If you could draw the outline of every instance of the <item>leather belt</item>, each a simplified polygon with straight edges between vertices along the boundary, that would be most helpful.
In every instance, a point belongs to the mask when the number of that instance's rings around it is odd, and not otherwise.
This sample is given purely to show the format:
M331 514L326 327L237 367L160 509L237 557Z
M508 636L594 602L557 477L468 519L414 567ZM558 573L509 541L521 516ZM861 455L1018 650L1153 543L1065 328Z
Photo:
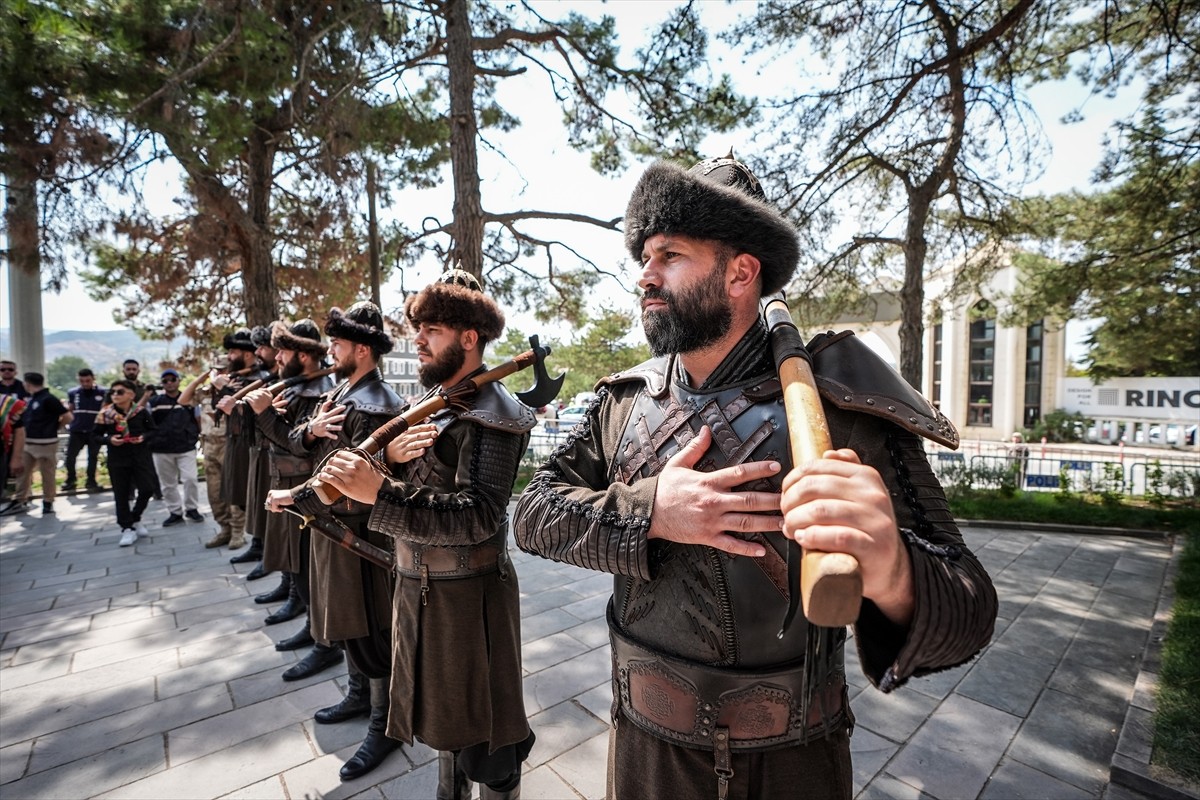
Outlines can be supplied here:
M312 459L280 454L272 451L270 462L270 473L272 478L288 478L300 476L306 477L312 474L313 466Z
M507 577L509 562L507 550L503 543L491 541L475 545L453 546L441 546L425 545L396 537L395 542L395 570L401 575L426 579L454 579L470 577L501 571L503 577Z
M823 685L814 691L806 713L802 712L804 665L773 671L737 671L692 663L651 651L620 633L610 622L610 636L615 667L614 702L635 725L659 738L689 747L715 750L727 747L736 751L759 750L806 742L820 735L834 732L847 725L844 673L838 668Z

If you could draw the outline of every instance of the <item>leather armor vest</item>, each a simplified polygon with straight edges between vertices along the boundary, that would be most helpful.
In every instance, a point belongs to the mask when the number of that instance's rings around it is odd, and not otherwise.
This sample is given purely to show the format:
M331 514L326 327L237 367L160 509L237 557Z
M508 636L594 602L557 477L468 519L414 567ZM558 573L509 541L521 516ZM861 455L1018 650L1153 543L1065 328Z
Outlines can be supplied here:
M781 535L733 534L765 545L767 552L763 558L737 557L712 548L657 540L651 543L652 580L647 581L617 575L614 596L615 621L623 632L661 652L710 665L751 669L801 660L809 625L799 614L781 641L777 634L789 603L785 541ZM790 466L786 421L779 381L769 374L760 380L706 393L672 382L663 393L641 392L626 423L610 479L627 483L659 473L666 461L708 424L713 431L713 444L695 468L708 472L749 461L778 460L784 467L776 478L744 485L739 489L780 492L780 483ZM623 376L637 381L651 376L628 373ZM646 367L665 367L663 360Z

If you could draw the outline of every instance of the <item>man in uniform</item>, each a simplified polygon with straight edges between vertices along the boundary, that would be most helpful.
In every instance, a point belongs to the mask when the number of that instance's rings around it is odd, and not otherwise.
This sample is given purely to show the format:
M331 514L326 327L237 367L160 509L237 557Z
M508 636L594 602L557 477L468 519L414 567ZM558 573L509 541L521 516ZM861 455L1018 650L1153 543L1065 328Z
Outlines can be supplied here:
M251 536L249 548L230 559L231 564L258 562L245 577L247 581L257 580L270 573L261 564L267 516L264 506L265 497L270 485L269 464L269 442L259 433L254 412L246 403L236 403L230 398L217 405L231 417L231 424L240 429L248 451L246 499L246 532ZM256 326L250 333L256 359L262 370L256 377L266 385L277 379L276 351L271 345L271 331L265 326ZM232 418L239 418L235 424Z
M265 387L246 395L245 401L255 414L255 421L260 433L269 444L270 489L291 489L306 482L312 473L313 463L307 451L298 454L292 451L297 441L289 437L292 429L307 422L319 405L322 396L333 388L333 379L329 375L302 381L284 389L277 399ZM269 626L290 620L306 611L308 600L308 566L309 530L297 530L295 517L283 514L266 514L262 567L268 571L279 570L283 576L276 590L254 598L260 604L285 601L284 605L265 619ZM287 380L299 379L322 370L327 347L321 340L320 330L311 319L302 319L291 325L276 321L271 328L271 346L276 352L280 378ZM298 635L276 645L281 650L297 649L313 643L307 622Z
M318 646L283 675L285 680L299 679L335 664L341 659L339 647L346 652L352 685L368 685L372 718L363 744L339 771L343 781L363 776L375 768L400 744L386 737L382 728L387 715L387 689L391 668L391 597L393 580L390 572L358 557L319 533L310 537L310 630ZM332 308L324 328L330 342L328 349L342 383L324 397L317 414L290 434L296 441L293 452L307 452L314 463L319 463L336 450L358 446L380 426L402 412L403 402L383 379L378 364L383 355L391 351L394 343L385 330L382 314L372 302L362 301L344 311ZM310 486L297 490L274 490L268 495L272 511L293 503L302 513L322 517L333 516L360 537L382 547L385 538L367 527L371 506L345 498L325 507Z
M654 360L600 381L598 398L561 448L539 469L519 501L513 530L520 546L528 551L616 576L608 616L614 663L608 797L620 800L637 797L850 798L853 785L843 659L844 629L811 627L800 613L782 635L779 631L796 587L787 581L788 539L815 551L848 552L861 566L863 601L854 629L861 665L870 681L886 693L916 675L951 667L973 657L992 636L997 595L983 567L964 545L922 449L919 435L955 444L958 436L947 421L852 335L822 336L810 344L834 449L808 465L791 465L780 387L759 307L761 297L778 292L792 276L800 255L793 226L768 203L755 176L731 156L699 163L689 171L665 162L649 167L634 191L625 216L626 245L641 265L642 321Z
M194 406L198 409L199 437L204 463L205 489L212 515L218 526L217 532L204 546L209 549L220 547L231 543L233 529L241 530L244 525L244 512L229 504L223 490L226 441L225 417L216 413L215 405L220 396L231 393L226 373L214 368L210 372L188 384L180 394L179 403L186 406ZM219 379L226 385L223 391L213 383Z
M93 371L88 368L81 368L77 374L79 385L68 392L68 407L74 416L69 428L69 439L64 461L67 476L61 488L66 492L74 492L76 487L76 467L79 453L86 449L86 490L90 493L100 491L96 478L100 445L92 440L91 432L95 424L97 414L103 405L106 391L97 385Z
M439 798L468 799L474 782L479 782L481 800L519 797L521 766L535 741L525 714L522 691L519 585L507 552L507 504L535 419L532 411L514 398L499 382L489 382L463 407L448 407L429 418L438 431L435 441L417 443L417 456L385 476L358 453L337 453L317 477L350 496L374 504L369 527L392 537L396 559L393 662L388 736L409 743L416 739L439 751ZM419 379L431 396L485 370L483 349L503 332L504 315L468 272L454 270L407 301L406 309L419 359ZM388 446L389 462L399 461L395 447ZM414 445L396 442L403 450Z
M227 543L230 550L239 549L245 545L246 515L248 496L250 451L252 430L248 430L246 418L241 414L230 414L226 409L231 408L232 395L253 381L266 378L266 372L256 367L255 348L249 328L241 328L225 336L224 345L228 359L228 373L213 378L213 384L221 394L216 403L216 413L224 419L226 438L221 484L223 499L231 507L234 518L231 524L231 537ZM259 560L257 555L251 555L248 549L230 558L230 563Z

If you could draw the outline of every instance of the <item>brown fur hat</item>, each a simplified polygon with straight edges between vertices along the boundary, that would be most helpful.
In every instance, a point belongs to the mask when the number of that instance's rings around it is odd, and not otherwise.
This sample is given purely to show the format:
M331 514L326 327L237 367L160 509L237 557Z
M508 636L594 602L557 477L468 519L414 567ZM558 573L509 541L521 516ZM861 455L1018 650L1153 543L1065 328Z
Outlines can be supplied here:
M271 347L277 350L282 349L305 352L320 356L324 356L329 348L321 341L321 333L314 321L306 318L298 321L289 326L282 321L274 321L271 326Z
M760 260L764 296L780 291L791 278L799 262L799 248L795 227L780 212L768 203L758 181L746 166L730 156L704 160L688 170L670 162L660 161L650 166L640 179L631 196L624 219L626 247L634 260L640 264L645 240L657 234L675 234L725 243L739 253L749 253Z
M410 325L415 327L423 323L438 323L457 330L475 330L482 344L496 340L504 330L505 324L504 314L495 302L484 294L477 280L471 275L459 269L445 271L440 279L406 301L405 313Z
M384 329L384 323L381 311L375 304L369 301L359 301L344 312L339 308L331 309L323 330L328 336L368 345L379 355L390 353L394 346L394 342Z

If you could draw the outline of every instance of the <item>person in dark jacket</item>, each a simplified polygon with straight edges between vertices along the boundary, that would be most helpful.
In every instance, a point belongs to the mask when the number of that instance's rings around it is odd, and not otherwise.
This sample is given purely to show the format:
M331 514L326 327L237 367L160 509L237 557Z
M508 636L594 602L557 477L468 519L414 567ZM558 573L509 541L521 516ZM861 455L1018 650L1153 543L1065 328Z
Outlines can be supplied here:
M198 510L199 496L198 466L196 446L199 438L199 426L196 407L181 402L180 379L178 371L168 368L161 373L162 391L149 399L147 405L155 421L156 430L149 444L156 472L169 515L162 523L163 527L170 527L184 522L185 518L197 522L203 521L204 517Z
M96 472L100 447L91 437L97 414L104 404L105 391L97 385L93 371L84 367L76 373L80 385L68 391L68 407L73 416L69 429L69 439L64 461L67 476L61 488L68 493L76 489L76 466L79 453L86 449L87 454L85 487L88 492L96 492L102 490L96 479Z
M523 705L519 582L507 550L507 508L520 460L536 420L531 409L514 398L500 382L485 383L466 405L446 408L429 418L437 432L436 439L415 443L398 440L388 447L389 476L356 452L338 452L318 474L319 479L358 501L374 503L368 527L391 538L396 556L391 691L387 736L411 744L415 739L439 751L439 798L467 798L478 781L481 800L519 797L522 765L535 742ZM502 334L505 316L470 273L451 269L439 280L408 300L405 309L419 357L418 377L431 397L485 370L484 347Z
M29 393L28 406L22 418L25 428L24 468L17 485L14 502L21 501L27 507L31 504L33 471L38 469L42 482L42 514L47 515L54 513L53 505L57 488L55 472L57 463L58 431L72 421L72 413L45 385L44 375L34 372L28 372L24 374L24 386Z
M157 482L147 439L155 430L154 419L148 410L133 401L139 389L133 381L121 378L112 384L109 392L112 402L98 414L92 438L108 447L107 461L118 523L121 529L119 544L122 548L133 545L139 537L148 535L141 517L155 491ZM136 499L131 508L130 499L136 491Z
M625 216L626 245L641 268L642 322L654 360L600 381L599 398L533 478L517 504L513 531L522 550L615 576L607 614L613 655L613 712L607 796L615 800L686 797L850 799L853 789L849 734L852 724L843 661L845 627L818 627L800 613L783 626L800 587L788 579L788 562L799 557L796 547L854 555L861 567L862 599L854 629L862 670L885 693L915 676L955 666L973 657L991 638L997 607L996 593L983 566L964 544L921 446L922 435L955 447L958 435L948 421L851 334L823 335L809 345L833 448L805 465L792 464L780 382L759 303L786 286L800 259L795 229L766 199L754 174L730 155L685 169L665 162L649 167L635 188Z
M284 680L297 680L338 663L344 650L353 681L367 684L371 707L367 734L357 752L340 768L341 779L352 780L377 768L400 743L385 736L392 653L392 573L363 560L316 532L310 538L310 625L316 645L307 656L284 673ZM308 421L291 430L292 452L307 454L317 464L336 450L357 446L402 410L403 403L378 370L381 357L393 349L393 340L385 329L382 313L372 302L362 301L345 310L332 308L323 329L329 338L329 354L342 382L321 398L322 402ZM308 485L290 490L274 489L268 495L268 503L275 512L292 503L305 515L334 517L356 534L379 547L387 544L384 536L368 528L370 505L344 499L326 507Z

